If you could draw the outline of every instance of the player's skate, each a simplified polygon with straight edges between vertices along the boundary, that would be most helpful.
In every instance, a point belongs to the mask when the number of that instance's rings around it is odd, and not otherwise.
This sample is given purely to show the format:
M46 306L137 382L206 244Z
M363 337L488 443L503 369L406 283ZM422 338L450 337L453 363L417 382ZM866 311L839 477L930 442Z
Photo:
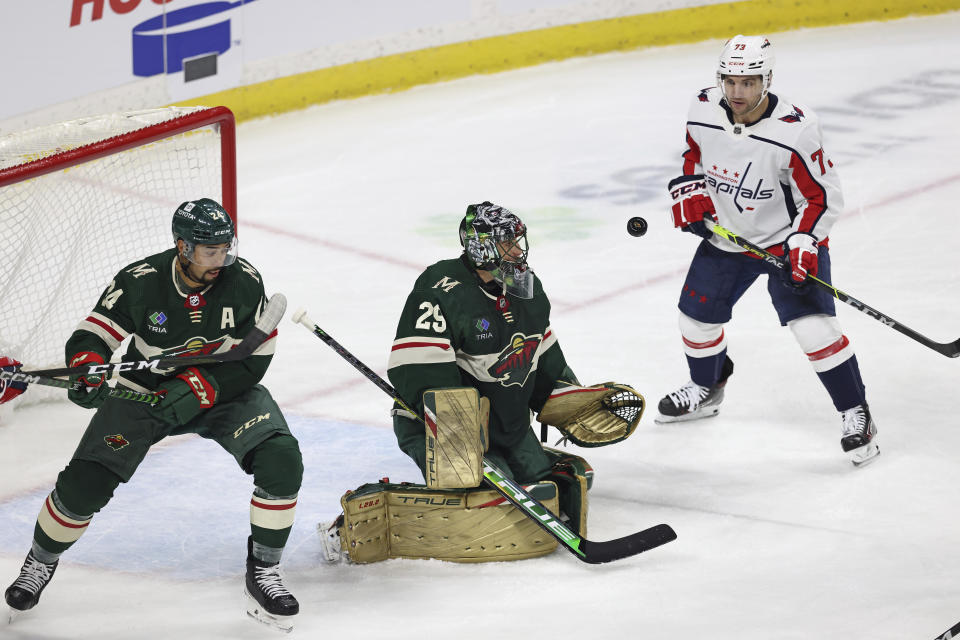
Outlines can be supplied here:
M877 444L874 440L877 430L876 426L869 411L868 405L864 403L853 408L842 412L842 433L841 444L844 451L849 454L852 462L855 466L861 466L870 462L878 456L880 452Z
M5 601L10 607L9 621L12 622L15 616L19 613L33 608L38 602L42 592L52 578L58 563L48 564L38 561L31 550L27 555L18 577L5 591Z
M655 418L655 422L660 424L700 419L714 416L718 414L720 405L724 397L725 379L712 387L704 387L690 381L661 399L658 405L659 415Z
M660 424L700 419L714 416L718 414L720 405L724 397L724 388L728 379L732 375L734 367L731 359L726 357L722 367L720 377L716 384L711 387L704 387L690 381L685 384L675 391L668 394L661 399L658 405L659 415L655 418L655 422Z
M320 538L325 560L331 564L337 564L349 562L349 555L342 549L339 528L343 525L344 516L341 514L334 522L322 522L317 525L317 531Z
M248 538L248 550L245 586L246 610L248 615L262 623L281 631L289 633L293 627L293 618L299 611L298 600L284 587L278 563L267 563L252 556L252 538Z

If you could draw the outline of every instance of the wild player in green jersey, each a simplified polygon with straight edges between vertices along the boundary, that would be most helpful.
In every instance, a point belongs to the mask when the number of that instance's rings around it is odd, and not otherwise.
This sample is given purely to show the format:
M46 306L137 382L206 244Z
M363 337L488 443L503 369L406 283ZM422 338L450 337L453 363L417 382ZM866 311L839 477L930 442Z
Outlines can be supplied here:
M246 360L175 369L123 371L116 384L135 391L164 393L164 398L156 407L108 397L109 388L99 376L81 377L82 387L68 392L70 399L81 407L97 409L72 458L43 504L35 528L32 546L18 578L5 592L5 600L15 611L33 608L57 567L59 557L85 532L94 514L106 505L120 482L128 482L152 445L169 435L195 433L215 441L233 456L244 471L253 475L255 487L250 505L251 535L248 541L246 586L249 612L264 623L288 629L300 605L283 585L278 564L292 526L302 475L301 452L280 410L265 387L259 384L271 361L276 345L276 330ZM266 301L261 274L238 255L234 223L220 204L206 198L181 204L172 217L175 247L124 267L108 285L88 317L83 320L65 344L68 366L105 363L129 336L126 360L145 360L165 356L221 353L230 350L252 329Z

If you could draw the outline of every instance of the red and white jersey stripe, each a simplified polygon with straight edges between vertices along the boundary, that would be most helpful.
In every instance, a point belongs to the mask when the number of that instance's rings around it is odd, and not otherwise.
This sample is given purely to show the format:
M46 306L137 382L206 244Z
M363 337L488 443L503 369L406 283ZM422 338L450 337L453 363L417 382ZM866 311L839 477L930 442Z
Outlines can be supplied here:
M388 364L388 369L409 364L430 364L456 362L456 355L449 339L442 337L423 337L415 336L394 340Z
M121 343L130 333L122 328L120 325L101 314L96 312L91 312L91 314L77 325L76 330L80 330L87 331L96 335L105 342L111 351L117 350Z

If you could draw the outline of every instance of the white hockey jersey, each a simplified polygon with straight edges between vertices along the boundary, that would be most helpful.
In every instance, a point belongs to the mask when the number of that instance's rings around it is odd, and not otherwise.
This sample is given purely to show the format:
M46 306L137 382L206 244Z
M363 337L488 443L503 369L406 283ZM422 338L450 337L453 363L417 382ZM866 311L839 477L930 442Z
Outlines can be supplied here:
M714 87L700 91L692 101L687 122L687 149L683 154L683 175L704 174L716 210L719 224L755 244L772 249L781 256L778 247L792 232L810 233L821 243L826 241L830 230L844 206L837 171L822 147L822 136L818 118L809 108L769 93L769 107L761 119L751 125L733 124L718 89ZM709 240L718 248L732 252L742 252L739 247L715 235Z

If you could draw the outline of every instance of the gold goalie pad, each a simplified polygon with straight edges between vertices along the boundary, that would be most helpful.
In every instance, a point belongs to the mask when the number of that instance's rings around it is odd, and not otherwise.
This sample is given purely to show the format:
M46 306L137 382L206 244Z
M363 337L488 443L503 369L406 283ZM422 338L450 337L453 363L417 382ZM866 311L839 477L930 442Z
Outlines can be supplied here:
M425 476L427 487L434 489L448 489L471 488L479 486L483 479L483 456L487 446L487 426L489 415L489 400L480 396L475 388L461 388L435 389L424 392L423 400L426 440Z
M558 542L495 491L483 489L439 490L411 484L381 483L366 484L344 495L341 501L345 520L339 530L341 548L354 563L370 563L391 558L431 558L459 562L482 562L525 559L545 555L556 549ZM557 485L549 480L526 486L527 491L555 514L559 509Z
M629 437L635 430L643 414L646 400L630 386L609 382L587 387L561 382L548 399L538 416L538 420L542 423L557 427L573 442L582 447L596 447L616 443Z

